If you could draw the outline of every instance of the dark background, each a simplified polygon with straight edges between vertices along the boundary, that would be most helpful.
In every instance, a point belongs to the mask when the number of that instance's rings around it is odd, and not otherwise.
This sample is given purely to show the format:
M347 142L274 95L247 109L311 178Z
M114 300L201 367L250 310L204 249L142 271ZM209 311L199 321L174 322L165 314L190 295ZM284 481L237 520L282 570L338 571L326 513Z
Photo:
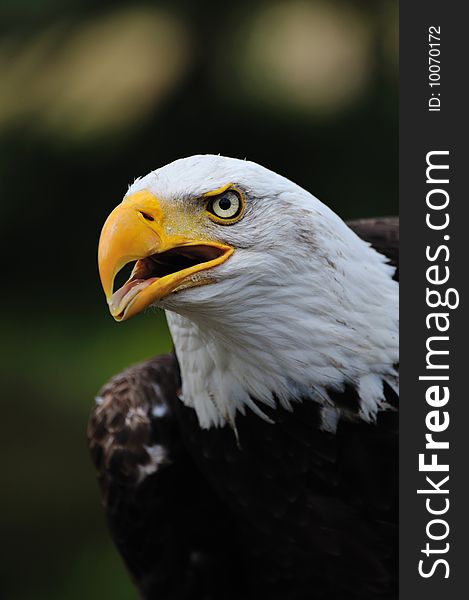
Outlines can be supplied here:
M134 178L179 157L207 152L252 159L291 178L318 196L345 218L397 213L397 184L398 13L396 0L304 2L298 1L226 3L218 1L122 2L2 0L0 7L0 152L1 242L3 263L1 305L1 392L0 597L15 600L131 599L136 597L107 533L85 439L86 422L96 390L109 376L131 363L168 349L170 344L163 315L146 314L119 326L109 317L97 276L96 249L101 224Z

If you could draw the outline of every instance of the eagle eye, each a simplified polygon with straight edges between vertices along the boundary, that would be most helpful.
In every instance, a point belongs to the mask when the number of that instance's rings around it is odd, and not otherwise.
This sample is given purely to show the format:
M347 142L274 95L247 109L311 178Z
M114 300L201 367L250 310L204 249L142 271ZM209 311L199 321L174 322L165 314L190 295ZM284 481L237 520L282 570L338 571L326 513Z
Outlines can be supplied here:
M214 221L225 224L230 224L236 222L241 217L244 210L244 200L241 193L238 190L230 189L216 196L210 197L206 206L206 210Z

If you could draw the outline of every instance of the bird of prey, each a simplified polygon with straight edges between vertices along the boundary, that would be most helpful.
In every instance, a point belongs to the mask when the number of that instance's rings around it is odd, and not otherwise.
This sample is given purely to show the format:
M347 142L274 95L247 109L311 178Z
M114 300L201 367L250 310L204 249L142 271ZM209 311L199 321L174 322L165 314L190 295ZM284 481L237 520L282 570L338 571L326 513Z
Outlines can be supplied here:
M99 394L89 425L89 441L111 534L143 599L246 600L262 597L271 600L389 600L396 597L397 541L398 302L397 264L398 222L393 218L345 222L310 193L285 178L253 162L211 155L201 155L180 159L136 180L103 226L98 253L100 276L112 317L120 323L149 307L164 308L175 351L129 368L106 384ZM128 280L118 288L116 275L130 262L134 267Z

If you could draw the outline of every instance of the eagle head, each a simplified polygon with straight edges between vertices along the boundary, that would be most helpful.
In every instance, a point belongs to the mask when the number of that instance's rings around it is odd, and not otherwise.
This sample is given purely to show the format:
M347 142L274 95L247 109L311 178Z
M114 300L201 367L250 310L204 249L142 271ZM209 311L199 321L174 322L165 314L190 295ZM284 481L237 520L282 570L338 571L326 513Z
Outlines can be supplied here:
M183 400L196 409L202 427L233 423L237 411L243 412L247 406L265 418L259 404L290 406L308 396L330 408L327 390L339 390L350 384L359 390L363 418L373 419L383 400L383 380L395 386L397 354L397 284L392 280L393 270L384 257L353 233L337 215L308 192L287 179L255 163L221 156L201 155L177 160L133 182L121 203L112 211L102 230L98 254L100 277L112 317L121 322L152 306L165 308L183 376ZM115 290L115 277L128 263L134 263L130 278Z

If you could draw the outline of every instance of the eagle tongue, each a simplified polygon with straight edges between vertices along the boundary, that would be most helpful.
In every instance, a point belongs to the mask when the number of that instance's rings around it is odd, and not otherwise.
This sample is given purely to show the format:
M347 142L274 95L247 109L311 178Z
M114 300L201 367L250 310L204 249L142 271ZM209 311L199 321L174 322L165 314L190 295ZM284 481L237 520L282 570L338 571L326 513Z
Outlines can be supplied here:
M132 279L127 282L112 295L109 301L109 305L112 313L117 314L123 311L133 298L143 289L158 279L156 276L148 279Z

